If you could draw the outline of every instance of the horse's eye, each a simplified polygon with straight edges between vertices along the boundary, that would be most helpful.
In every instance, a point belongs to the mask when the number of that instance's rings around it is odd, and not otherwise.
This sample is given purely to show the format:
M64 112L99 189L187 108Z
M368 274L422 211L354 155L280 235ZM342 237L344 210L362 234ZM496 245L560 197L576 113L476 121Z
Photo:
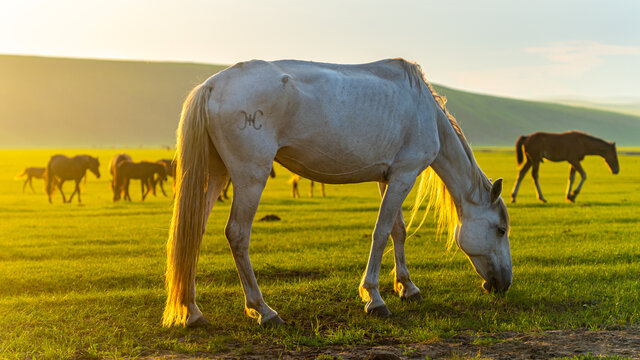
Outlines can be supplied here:
M503 236L504 236L506 232L506 228L501 226L497 227L497 232L498 236L502 237Z

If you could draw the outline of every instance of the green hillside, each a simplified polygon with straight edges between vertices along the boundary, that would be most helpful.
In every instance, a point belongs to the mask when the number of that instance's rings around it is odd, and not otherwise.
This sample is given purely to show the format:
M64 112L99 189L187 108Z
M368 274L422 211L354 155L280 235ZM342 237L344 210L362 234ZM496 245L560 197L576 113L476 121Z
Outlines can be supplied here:
M191 88L226 66L183 63L171 63L69 59L17 56L0 56L0 148L63 147L153 147L173 145L181 103ZM627 146L640 145L640 117L610 112L547 103L517 100L469 93L442 87L437 87L448 99L448 107L460 122L472 145L512 145L519 135L538 130L557 131L579 129Z

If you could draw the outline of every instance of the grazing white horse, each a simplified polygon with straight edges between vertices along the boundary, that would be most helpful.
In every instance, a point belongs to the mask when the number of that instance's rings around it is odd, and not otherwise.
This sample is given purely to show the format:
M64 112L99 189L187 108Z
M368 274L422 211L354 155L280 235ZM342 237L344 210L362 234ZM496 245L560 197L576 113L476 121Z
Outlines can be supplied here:
M378 182L382 199L367 266L360 285L360 293L367 313L382 316L390 314L378 290L378 280L382 257L389 235L392 235L395 257L395 289L402 299L421 299L420 290L411 282L405 261L404 244L406 233L401 207L418 176L423 173L416 205L428 196L440 215L441 224L448 228L449 246L455 243L468 257L478 273L485 281L482 286L488 291L506 291L512 282L512 267L508 236L509 220L505 204L501 198L502 179L491 184L477 165L471 150L456 121L445 109L444 102L425 80L419 66L400 59L389 59L363 65L344 65L295 61L253 61L237 64L213 76L192 90L183 106L177 140L177 193L168 243L166 283L168 294L163 320L165 327L177 324L192 326L206 321L196 304L195 277L200 244L211 209L230 176L234 186L233 202L225 231L245 294L245 312L261 324L275 324L283 322L276 312L267 305L259 289L249 257L249 245L252 222L274 159L292 172L317 182L339 184L372 181Z

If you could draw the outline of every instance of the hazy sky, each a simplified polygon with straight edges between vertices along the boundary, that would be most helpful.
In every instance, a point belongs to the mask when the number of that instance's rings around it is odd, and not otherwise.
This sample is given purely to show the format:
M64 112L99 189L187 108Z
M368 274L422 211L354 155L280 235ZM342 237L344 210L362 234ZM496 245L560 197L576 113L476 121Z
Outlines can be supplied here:
M0 53L78 57L181 61L228 64L255 58L270 60L289 58L333 62L358 63L393 57L403 57L422 64L428 80L456 88L513 97L534 98L560 96L597 98L640 97L640 1L551 0L523 1L432 1L325 0L321 1L268 0L186 0L180 1L150 0L25 0L5 1L0 2Z

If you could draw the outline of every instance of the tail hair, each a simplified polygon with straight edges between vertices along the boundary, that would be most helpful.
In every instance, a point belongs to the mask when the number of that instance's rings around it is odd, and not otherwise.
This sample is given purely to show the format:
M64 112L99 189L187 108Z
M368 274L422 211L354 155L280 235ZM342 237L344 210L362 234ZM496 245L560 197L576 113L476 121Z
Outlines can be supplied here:
M14 178L14 180L17 180L26 175L26 173L27 169L25 168L21 173L17 174Z
M516 156L517 164L520 165L523 163L524 159L523 150L523 146L524 142L527 138L527 136L523 135L518 138L515 144Z
M208 158L209 136L207 130L208 117L207 112L207 103L213 87L206 83L194 88L187 97L183 105L179 126L177 132L177 151L175 156L176 168L175 180L176 190L172 221L167 244L167 266L165 283L167 294L167 299L163 317L163 326L185 325L188 317L188 304L195 301L191 286L195 279L200 244L204 232L206 204L205 194L208 178Z

